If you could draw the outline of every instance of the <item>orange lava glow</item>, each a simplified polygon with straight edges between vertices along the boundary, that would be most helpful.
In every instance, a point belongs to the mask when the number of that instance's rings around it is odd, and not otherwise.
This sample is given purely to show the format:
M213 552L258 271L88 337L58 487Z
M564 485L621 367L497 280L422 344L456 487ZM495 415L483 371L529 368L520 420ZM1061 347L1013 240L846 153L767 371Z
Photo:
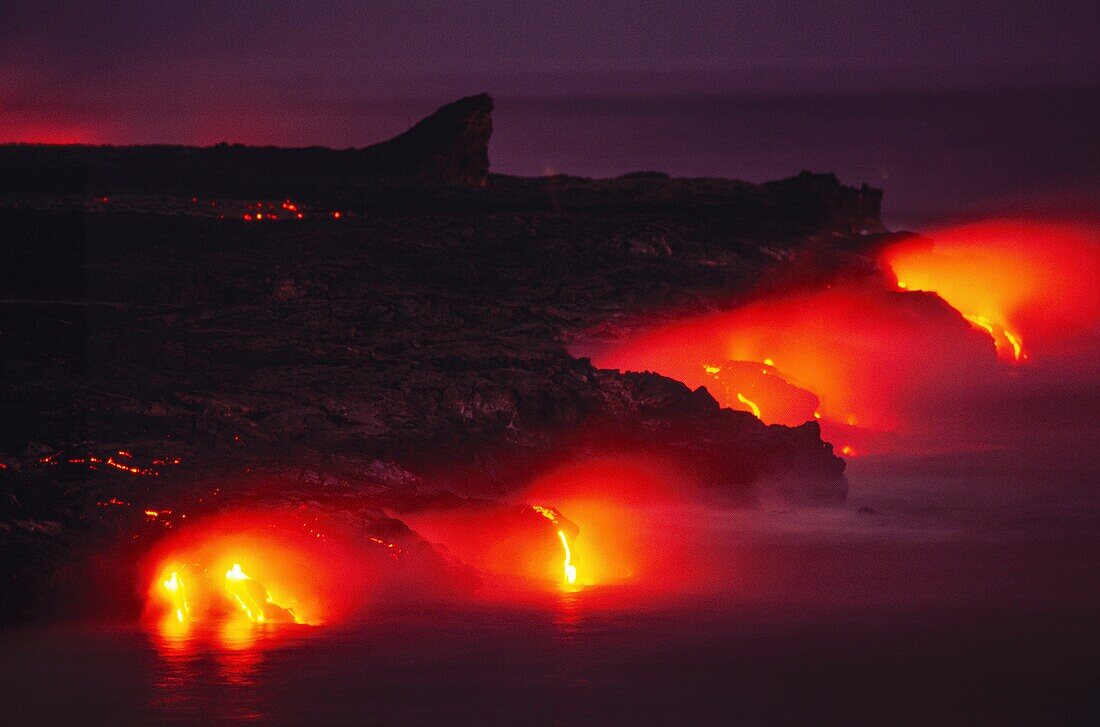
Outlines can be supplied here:
M696 565L700 551L686 531L669 523L682 521L672 515L689 507L692 489L684 475L647 457L632 455L608 455L575 461L535 479L520 493L526 504L494 506L472 503L465 507L400 515L403 520L430 542L442 545L449 553L479 570L484 586L476 597L491 600L525 600L540 593L571 594L599 589L606 596L608 587L631 586L631 594L670 593L704 579ZM615 597L631 598L618 588Z
M962 225L933 231L921 238L893 246L883 254L883 264L896 278L899 289L933 291L963 314L966 319L991 337L1000 356L1016 363L1030 357L1032 346L1024 344L1036 335L1041 340L1066 328L1096 320L1100 307L1100 298L1095 291L1095 281L1099 271L1096 232L1080 226L1007 220Z
M683 474L648 457L633 455L605 455L572 462L537 479L526 489L525 494L535 501L553 501L560 512L578 525L580 536L562 545L576 567L576 585L591 586L632 585L641 592L675 591L688 587L702 576L696 566L699 551L685 531L677 527L680 515L690 507L692 486Z
M225 587L227 595L237 603L251 622L264 623L272 620L272 616L284 616L280 620L289 620L297 623L301 622L291 609L284 608L276 603L265 588L243 572L239 563L235 563L225 574Z
M576 585L577 575L576 567L572 563L572 554L566 534L563 529L557 529L557 534L562 544L564 556L563 561L563 573L564 581L568 586ZM551 522L556 528L558 525L557 514L551 509L540 505L531 505L533 509Z
M757 301L729 311L690 318L645 331L610 346L577 351L601 367L661 373L695 388L703 386L724 406L747 411L769 424L795 425L819 420L826 441L845 442L839 452L852 456L895 448L907 437L958 441L964 434L955 423L974 415L965 401L1011 379L1011 371L1026 361L1053 358L1066 349L1067 365L1086 367L1099 336L1100 302L1095 282L1100 272L1100 234L1091 228L1000 220L952 228L898 243L881 254L884 278L837 284L822 290Z
M570 547L564 531L558 529L557 533L562 543L564 551L564 564L563 562L565 582L569 585L575 585L577 578L576 568L572 563L572 557Z
M749 399L739 392L737 394L737 400L741 403L747 405L752 414L757 418L761 418L761 411L759 407L756 403Z
M582 576L588 572L576 562L574 550L577 542L587 537L567 514L550 506L519 504L471 504L471 506L400 515L402 519L429 542L439 545L452 555L477 570L490 591L503 589L517 593L572 590L588 584Z
M362 606L369 580L361 560L337 537L316 537L317 528L330 528L334 534L336 526L298 513L274 513L255 511L238 511L216 515L188 528L179 528L151 553L143 570L149 583L145 620L156 627L168 627L175 633L193 623L227 624L235 621L253 624L321 624L343 619Z
M830 433L849 434L852 429L894 431L903 425L903 399L930 401L938 397L936 389L944 379L963 381L976 377L995 362L986 345L951 308L929 295L889 291L881 286L855 284L759 302L730 311L698 317L662 326L602 350L585 352L597 366L627 370L652 370L683 382L693 389L704 386L724 406L748 411L766 423L793 426L816 419Z
M190 610L187 600L183 582L178 572L172 571L168 579L162 582L162 585L165 590L168 599L175 610L175 615L178 623L183 623L190 618Z

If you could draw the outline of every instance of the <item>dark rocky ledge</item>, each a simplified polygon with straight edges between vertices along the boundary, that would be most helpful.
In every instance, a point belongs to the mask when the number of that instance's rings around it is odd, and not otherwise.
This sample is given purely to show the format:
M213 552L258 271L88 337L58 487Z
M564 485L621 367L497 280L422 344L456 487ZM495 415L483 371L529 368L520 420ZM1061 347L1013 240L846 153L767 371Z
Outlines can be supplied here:
M395 138L361 149L251 147L237 144L220 144L210 147L158 146L0 145L0 194L84 194L93 196L124 193L254 198L327 194L365 180L378 178L428 181L462 185L484 185L489 170L488 145L492 130L492 99L485 93L448 104Z
M712 310L776 290L822 284L839 276L868 274L872 267L864 253L881 239L878 190L845 188L831 175L808 174L764 185L726 180L683 180L646 172L609 180L487 176L491 100L483 94L451 104L392 141L362 150L120 147L0 147L0 229L9 257L1 293L0 546L6 554L0 617L36 609L44 580L79 554L125 541L137 552L163 531L164 518L150 524L143 509L193 513L246 502L311 503L358 514L364 533L402 531L386 512L468 497L501 498L567 457L638 450L667 457L728 502L750 505L766 490L813 502L842 502L846 493L843 465L812 423L794 429L764 425L749 414L720 409L708 393L653 374L600 371L565 350L574 336L608 334L662 316ZM275 220L243 221L262 209Z

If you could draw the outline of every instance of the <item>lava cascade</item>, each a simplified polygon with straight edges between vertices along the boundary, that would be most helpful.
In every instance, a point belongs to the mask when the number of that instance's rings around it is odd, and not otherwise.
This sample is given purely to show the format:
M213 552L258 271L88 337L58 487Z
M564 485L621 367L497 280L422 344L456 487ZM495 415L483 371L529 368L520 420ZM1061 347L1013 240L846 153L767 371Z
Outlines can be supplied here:
M1095 335L1100 313L1100 300L1095 283L1100 271L1099 234L1088 226L1009 220L994 220L944 228L887 248L881 260L900 289L933 291L960 312L971 323L990 334L1003 358L1018 361L1028 358L1036 347L1039 357L1051 352L1061 341L1089 333Z
M219 514L174 532L162 541L146 559L144 582L148 583L145 620L178 631L194 623L239 624L297 623L314 625L344 619L360 607L365 598L369 576L362 560L349 546L349 541L336 524L322 521L314 515L237 510Z
M898 243L882 252L883 276L755 302L732 310L675 321L598 350L578 351L602 367L626 370L652 370L696 388L704 385L724 406L753 413L765 422L792 425L819 419L825 437L846 454L886 451L916 446L959 446L981 426L972 410L975 399L992 398L1017 379L1014 368L1032 368L1036 358L1047 362L1058 359L1059 373L1083 373L1094 368L1083 351L1095 351L1100 307L1093 282L1099 272L1097 234L1089 228L1013 221L995 221L952 228ZM1067 351L1075 352L1071 359L1057 358Z

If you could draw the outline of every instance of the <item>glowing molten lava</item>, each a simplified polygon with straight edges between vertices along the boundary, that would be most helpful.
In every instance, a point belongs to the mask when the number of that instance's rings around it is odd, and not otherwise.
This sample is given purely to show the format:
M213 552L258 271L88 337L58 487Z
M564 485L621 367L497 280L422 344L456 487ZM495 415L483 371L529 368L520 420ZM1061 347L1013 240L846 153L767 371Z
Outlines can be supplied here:
M1029 357L1021 333L1026 332L1029 339L1049 337L1067 324L1095 321L1100 308L1094 285L1099 269L1095 230L1072 225L1005 220L964 225L932 231L925 237L894 245L883 254L883 261L896 277L899 289L935 292L978 328L989 333L1000 356L1016 363Z
M563 571L565 583L569 585L575 585L577 577L577 572L576 568L572 563L572 554L565 531L558 528L557 535L562 545L564 552ZM538 505L532 505L533 509L547 519L556 527L558 524L557 516L552 509Z
M761 418L761 411L759 407L756 403L749 399L739 392L737 394L737 400L742 403L748 405L753 415L757 418Z
M263 623L269 620L270 615L284 616L281 620L292 620L301 623L294 615L292 610L283 608L274 602L264 587L254 581L242 571L240 564L236 563L225 573L225 587L227 595L233 599L247 616L249 620L258 623Z
M605 349L580 351L600 367L636 371L652 370L696 388L704 386L723 406L750 411L769 424L797 425L818 419L825 430L847 439L852 427L892 432L904 424L902 396L921 403L935 401L944 380L964 381L979 377L984 368L995 363L980 336L972 335L954 311L930 294L892 291L877 283L851 285L753 303L727 312L706 315L664 325Z
M168 598L175 610L175 614L178 622L183 624L190 616L190 610L187 600L183 582L178 573L179 572L173 571L168 579L162 582L163 587L167 593Z
M988 437L988 428L980 424L974 402L992 400L992 390L1024 375L1037 376L1034 365L1020 373L1013 366L1038 356L1058 368L1059 375L1091 374L1088 354L1100 339L1100 301L1095 282L1100 273L1100 236L1092 227L1000 221L954 227L897 243L882 252L882 276L837 283L820 290L757 301L732 310L670 322L610 345L574 350L600 367L632 371L654 371L696 388L704 385L722 406L750 411L768 424L796 425L818 420L825 440L844 443L839 452L854 455L939 445L956 449Z
M1021 339L1006 329L994 323L984 316L979 315L963 314L964 318L988 333L993 340L995 348L999 351L1010 351L1012 360L1018 363L1024 357Z
M572 557L568 542L564 532L559 529L557 533L562 543L564 550L564 572L566 583L570 585L575 584L577 575L576 568L572 563Z
M223 513L177 529L148 556L146 575L150 584L146 611L147 623L179 633L194 623L239 624L317 624L343 618L362 606L365 599L365 560L352 548L353 536L339 537L336 524L306 512L280 513L241 510Z

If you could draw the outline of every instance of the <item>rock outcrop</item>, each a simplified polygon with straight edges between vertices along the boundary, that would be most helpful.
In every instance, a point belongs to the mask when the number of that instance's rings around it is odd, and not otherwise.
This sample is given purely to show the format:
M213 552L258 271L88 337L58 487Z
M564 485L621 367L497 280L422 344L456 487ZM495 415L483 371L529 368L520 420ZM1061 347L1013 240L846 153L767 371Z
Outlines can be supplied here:
M493 100L487 93L464 98L442 107L399 136L357 152L359 158L358 167L362 175L396 177L409 176L462 185L479 186L485 184L489 170L488 144L492 133L492 120Z

